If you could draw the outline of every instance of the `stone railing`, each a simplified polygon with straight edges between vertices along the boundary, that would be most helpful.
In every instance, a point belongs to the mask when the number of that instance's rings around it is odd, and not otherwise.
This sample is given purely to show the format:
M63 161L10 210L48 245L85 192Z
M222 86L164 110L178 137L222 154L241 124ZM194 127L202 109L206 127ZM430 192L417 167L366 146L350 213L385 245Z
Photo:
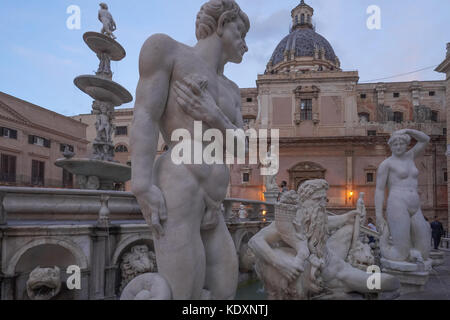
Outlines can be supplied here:
M244 199L232 198L228 198L223 202L224 208L224 214L226 221L230 222L249 221L264 221L262 222L273 220L274 216L274 204L261 201ZM245 206L244 207L246 212L247 218L239 218L239 208L241 204Z
M0 187L0 224L4 224L8 221L32 222L37 221L80 221L105 220L104 212L108 213L107 220L143 220L139 206L132 192L68 189L26 188L18 187ZM272 204L260 201L243 199L225 199L223 203L225 219L230 222L239 221L238 214L240 204L244 205L248 213L247 221L270 221L273 217L274 208ZM101 210L102 206L107 210Z

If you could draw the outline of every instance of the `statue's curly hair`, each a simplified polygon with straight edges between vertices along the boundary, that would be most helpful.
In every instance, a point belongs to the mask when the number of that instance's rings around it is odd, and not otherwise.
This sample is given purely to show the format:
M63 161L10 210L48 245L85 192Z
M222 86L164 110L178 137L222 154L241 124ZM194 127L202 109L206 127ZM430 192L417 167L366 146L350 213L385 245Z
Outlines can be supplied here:
M315 180L310 180L306 181L299 186L298 192L300 199L301 203L310 198L312 194L321 189L329 190L329 185L327 181L322 179L317 179Z
M236 18L240 17L244 23L247 31L248 32L250 25L248 17L240 8L238 4L233 0L210 0L201 7L196 19L196 36L198 40L206 38L216 31L219 23L234 21Z
M388 146L389 144L390 148L395 141L400 140L404 141L407 144L405 145L409 145L411 141L411 139L410 135L406 134L399 134L398 132L394 132L391 136L388 142Z

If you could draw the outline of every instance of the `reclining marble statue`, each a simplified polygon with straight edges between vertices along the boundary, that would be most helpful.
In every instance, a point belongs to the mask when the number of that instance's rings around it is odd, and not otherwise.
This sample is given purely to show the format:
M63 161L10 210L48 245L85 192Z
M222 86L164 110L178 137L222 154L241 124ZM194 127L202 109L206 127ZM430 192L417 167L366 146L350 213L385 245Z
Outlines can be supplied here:
M247 49L245 38L250 26L248 18L234 0L210 0L202 6L196 20L196 30L197 44L193 47L182 44L163 34L152 35L142 46L139 63L140 77L136 93L136 99L131 136L132 162L132 191L136 197L144 217L153 234L158 273L153 275L155 279L167 281L172 299L234 299L238 278L238 262L235 247L222 215L221 204L226 195L230 174L226 164L174 164L170 156L176 143L170 140L175 129L187 129L194 138L194 121L202 121L204 131L210 128L219 130L223 134L228 129L243 128L239 87L224 76L224 67L227 62L240 63ZM169 150L155 160L160 131ZM144 287L135 278L129 285L136 285L138 290ZM203 148L207 145L194 139L193 143L201 143ZM152 275L140 276L149 280ZM146 298L149 294L142 294L140 298Z
M381 273L380 278L380 288L374 290L369 288L367 283L370 275L367 271L367 267L374 264L374 258L368 245L360 242L358 232L354 232L357 227L359 231L359 219L354 219L362 213L355 210L342 215L334 215L326 211L328 183L324 180L310 180L305 182L299 187L298 194L294 191L284 192L276 206L274 222L259 232L249 241L249 245L252 249L256 257L256 270L258 275L263 282L269 299L297 300L310 299L342 299L349 298L348 294L352 292L365 293L371 293L383 291L394 292L399 288L398 280L392 276Z
M377 226L380 235L381 264L388 269L402 271L426 271L430 269L431 265L430 255L431 245L430 241L431 237L430 225L426 221L422 213L418 191L418 178L419 172L414 161L425 149L430 139L427 135L419 131L410 129L404 129L393 133L388 143L392 152L392 156L382 162L378 169L375 199ZM386 204L386 214L387 222L383 215L383 206L386 187L389 191ZM408 147L412 137L418 141L409 151Z

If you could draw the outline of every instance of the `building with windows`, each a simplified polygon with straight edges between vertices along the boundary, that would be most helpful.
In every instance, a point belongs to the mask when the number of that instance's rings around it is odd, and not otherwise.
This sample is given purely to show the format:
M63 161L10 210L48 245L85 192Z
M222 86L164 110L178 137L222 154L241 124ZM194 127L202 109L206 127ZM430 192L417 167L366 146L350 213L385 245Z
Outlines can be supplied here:
M446 87L446 98L445 96L446 102L445 104L448 109L450 106L450 43L447 43L447 49L446 56L443 62L437 67L435 71L446 74L446 79L445 83ZM447 131L445 132L447 143L447 150L446 154L447 158L447 169L450 164L450 135ZM450 112L447 112L446 116L447 128L450 124ZM445 171L445 180L447 180L447 171ZM450 218L448 224L448 230L450 230ZM448 190L450 193L450 185ZM450 194L448 194L449 199L450 198ZM449 218L450 216L450 210L449 212Z
M315 30L312 23L314 9L303 1L291 11L291 20L286 16L286 26L292 25L290 32L278 44L268 62L265 72L257 76L256 88L241 89L243 118L253 128L280 129L280 168L276 183L286 181L290 189L297 189L302 182L308 179L323 178L330 183L329 206L338 211L343 211L355 206L359 193L364 192L369 215L374 215L374 198L377 168L381 162L391 154L387 142L391 133L402 128L418 129L431 136L431 142L425 153L416 163L420 172L419 187L424 214L431 219L436 212L444 223L448 221L447 204L446 119L446 96L448 92L445 81L421 81L378 83L359 83L358 71L342 71L340 61L331 44ZM257 165L232 165L232 175L230 185L230 197L237 198L263 199L264 182Z
M86 154L88 141L86 139L86 125L69 118L4 93L0 91L0 186L37 186L41 187L70 188L74 187L75 182L72 174L54 165L55 161L61 157L66 146L71 151L82 157Z
M420 172L419 188L425 216L432 218L437 213L443 222L448 223L446 139L447 131L447 110L449 90L445 81L420 81L398 82L359 83L359 72L342 70L340 61L329 41L319 34L313 25L314 9L303 1L291 11L291 19L286 16L286 26L292 25L290 32L278 44L268 62L264 73L257 76L255 88L240 88L242 112L245 128L280 129L280 166L277 183L286 181L290 189L296 189L306 179L324 178L330 183L329 204L336 211L345 211L355 206L359 193L364 192L369 216L374 214L374 198L377 168L382 161L391 155L387 142L392 132L405 128L417 129L431 135L431 142L425 153L416 164ZM228 196L234 198L264 200L264 181L258 165L231 165L231 178ZM118 109L115 114L116 134L113 139L116 146L116 159L122 163L130 162L129 133L131 129L133 109ZM90 142L95 138L95 115L81 115L74 118L89 125L87 137ZM159 154L166 149L161 139L158 148Z

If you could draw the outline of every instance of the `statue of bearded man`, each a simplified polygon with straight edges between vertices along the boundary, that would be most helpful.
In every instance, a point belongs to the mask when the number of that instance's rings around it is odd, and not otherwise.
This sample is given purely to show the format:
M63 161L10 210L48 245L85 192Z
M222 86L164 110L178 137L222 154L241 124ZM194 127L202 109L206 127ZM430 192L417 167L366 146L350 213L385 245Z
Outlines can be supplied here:
M258 274L264 283L270 299L315 299L319 298L334 299L347 298L349 292L370 293L385 291L396 291L399 286L398 280L391 276L381 273L381 290L369 289L366 282L371 274L356 268L346 261L352 248L355 223L355 217L360 214L357 210L341 215L335 215L326 211L328 183L324 180L310 180L302 184L298 191L298 200L296 210L286 210L286 204L282 202L290 194L283 194L281 201L277 206L275 222L259 232L249 241L249 245L253 250L257 259L256 267ZM285 213L277 215L277 208L280 212L280 206Z

